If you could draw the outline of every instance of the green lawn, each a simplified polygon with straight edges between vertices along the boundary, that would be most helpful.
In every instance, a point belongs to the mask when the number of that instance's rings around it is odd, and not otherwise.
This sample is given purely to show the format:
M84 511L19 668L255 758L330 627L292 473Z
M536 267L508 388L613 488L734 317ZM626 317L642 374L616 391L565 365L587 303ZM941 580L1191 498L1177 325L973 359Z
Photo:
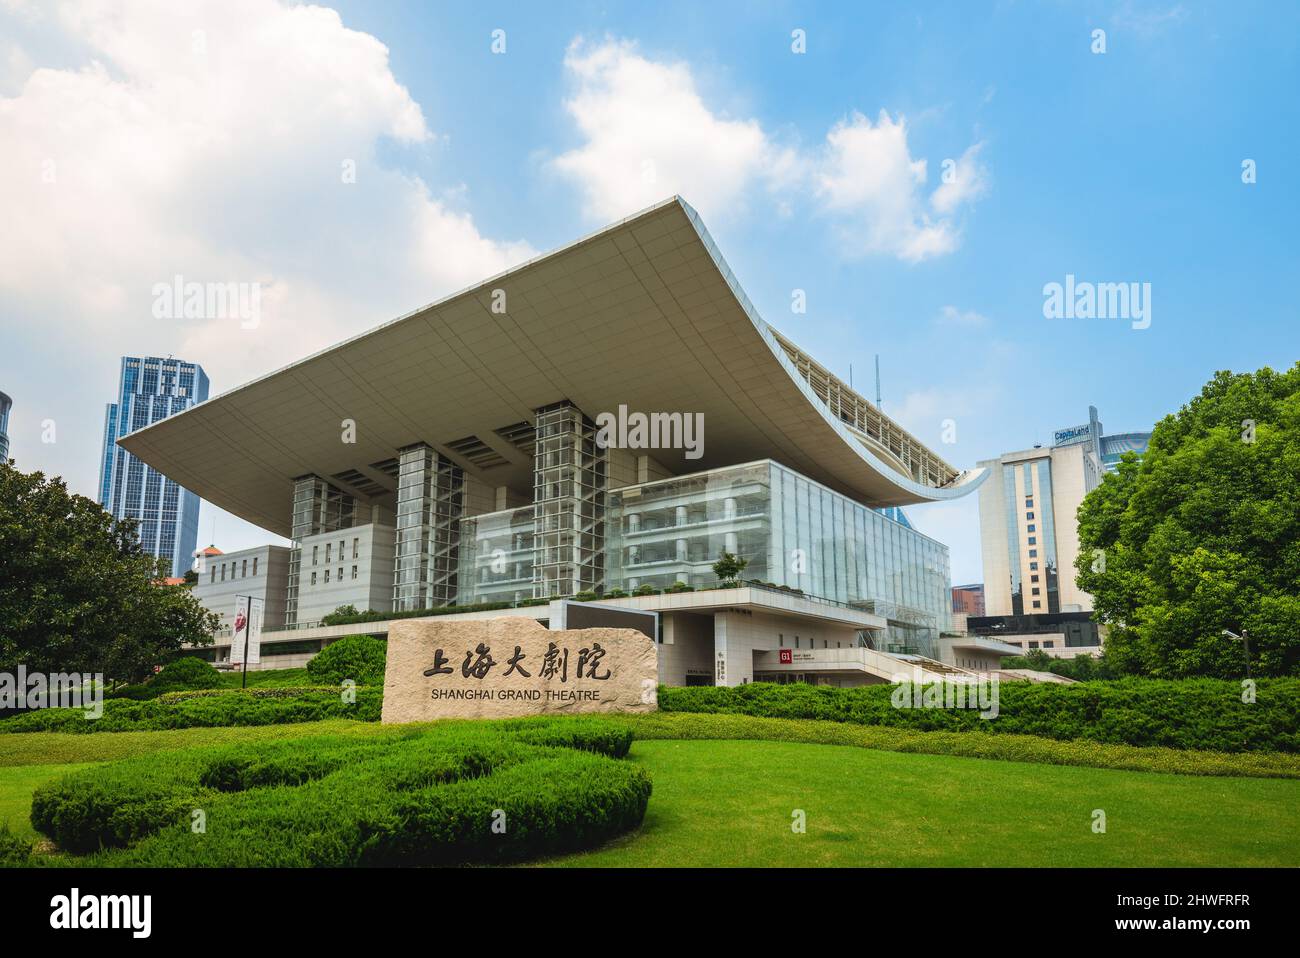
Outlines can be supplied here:
M546 863L562 865L637 866L692 865L755 866L867 865L1300 866L1300 780L1137 771L975 757L884 750L925 748L918 732L876 740L868 735L835 739L841 743L691 738L706 734L812 738L850 734L836 723L677 715L633 722L640 735L674 737L637 739L629 759L646 767L655 785L642 829L604 848ZM53 733L0 735L0 819L25 838L36 838L27 820L32 792L43 782L91 763L179 748L326 734L369 735L397 733L398 728L334 719L308 724L82 735ZM1140 749L1098 754L1091 745L1080 760L1136 761ZM1106 834L1092 833L1092 810L1100 808L1107 814ZM806 812L807 833L795 834L790 827L795 808ZM1060 761L1058 742L1047 760ZM1290 773L1284 766L1263 774Z
M1300 781L1271 779L1199 777L900 753L843 746L753 741L637 741L630 756L650 772L655 787L641 830L602 849L560 859L546 864L600 866L1300 866ZM1093 809L1106 811L1106 834L1092 833ZM790 829L795 808L806 813L806 834Z

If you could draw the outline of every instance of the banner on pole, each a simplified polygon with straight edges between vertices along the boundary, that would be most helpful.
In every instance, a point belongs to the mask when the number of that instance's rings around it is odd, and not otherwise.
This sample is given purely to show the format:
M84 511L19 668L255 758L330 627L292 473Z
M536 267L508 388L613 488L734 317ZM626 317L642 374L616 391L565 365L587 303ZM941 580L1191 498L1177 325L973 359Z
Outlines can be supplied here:
M231 644L230 659L231 665L243 665L245 661L245 650L247 650L247 665L260 664L260 640L261 636L264 599L239 594L236 598L236 612Z

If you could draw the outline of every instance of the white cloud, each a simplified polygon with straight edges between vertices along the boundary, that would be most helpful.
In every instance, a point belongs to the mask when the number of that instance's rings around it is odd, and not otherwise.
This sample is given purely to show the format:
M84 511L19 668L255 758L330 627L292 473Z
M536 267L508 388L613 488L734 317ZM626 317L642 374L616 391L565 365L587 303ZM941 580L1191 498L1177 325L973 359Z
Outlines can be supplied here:
M703 101L687 64L657 62L640 55L631 42L610 40L594 44L578 38L570 45L564 63L575 89L564 105L584 137L582 145L553 159L554 169L582 185L588 214L603 221L625 216L676 193L707 210L722 211L736 204L755 181L763 180L777 186L795 175L796 158L792 151L777 147L754 119L729 119L710 110Z
M951 305L946 305L941 308L939 319L940 324L944 326L971 329L982 328L988 326L988 318L973 310L963 310Z
M918 212L918 194L927 177L926 161L911 159L904 120L893 121L883 109L876 124L857 112L834 127L827 135L824 157L816 178L816 194L828 210L841 215L840 233L852 251L859 253L888 253L910 262L949 252L956 247L956 238L947 222L931 223Z
M950 178L943 179L931 196L931 205L938 214L949 214L955 212L959 207L983 196L988 191L988 174L986 169L979 161L979 154L984 144L980 141L968 148L959 160L955 161L950 169Z
M822 148L810 151L779 143L756 119L727 117L706 103L687 64L650 60L629 42L611 39L593 43L579 39L572 44L564 62L575 91L565 103L584 141L551 161L552 168L575 183L582 192L589 216L602 221L624 216L677 192L708 215L717 216L745 207L755 195L768 194L773 207L784 215L798 199L805 199L837 229L845 256L889 255L912 262L952 252L960 241L954 214L987 191L987 172L978 160L981 144L972 145L955 164L956 177L926 198L927 161L911 157L906 124L882 111L876 124L858 113L832 127Z
M0 97L0 170L0 310L8 351L25 359L2 386L15 397L14 454L25 466L65 474L78 491L92 491L104 403L113 397L118 355L170 353L202 364L221 391L535 255L529 244L485 238L469 216L416 177L381 166L375 155L383 139L418 148L434 136L419 106L392 73L386 47L371 35L348 29L333 10L261 0L216 0L192 5L72 3L41 19L42 43L75 68L36 68L10 97ZM190 281L259 283L263 289L261 325L242 330L237 319L159 320L152 315L152 288L179 275ZM56 445L39 444L39 422L49 417L60 424ZM343 167L355 163L355 183L344 183Z

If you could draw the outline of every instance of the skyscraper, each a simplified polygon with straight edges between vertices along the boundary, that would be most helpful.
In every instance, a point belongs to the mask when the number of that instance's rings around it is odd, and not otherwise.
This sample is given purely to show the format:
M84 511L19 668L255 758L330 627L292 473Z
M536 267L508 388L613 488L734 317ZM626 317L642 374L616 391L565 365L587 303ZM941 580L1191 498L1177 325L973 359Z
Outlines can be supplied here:
M191 565L196 543L200 498L115 444L123 436L208 399L209 380L199 365L172 358L122 357L117 402L107 403L98 499L105 509L117 517L137 519L140 539L146 551L171 561L171 576L180 577Z
M8 434L8 420L12 402L7 394L0 392L0 462L7 461L9 445Z

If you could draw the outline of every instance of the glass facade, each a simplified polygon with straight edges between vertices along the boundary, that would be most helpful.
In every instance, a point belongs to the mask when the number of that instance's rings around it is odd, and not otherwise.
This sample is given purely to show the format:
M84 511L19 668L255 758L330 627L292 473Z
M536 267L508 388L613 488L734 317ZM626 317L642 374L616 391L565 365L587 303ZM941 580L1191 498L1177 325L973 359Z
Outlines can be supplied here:
M131 518L137 520L139 538L146 551L170 561L172 576L179 577L192 566L197 537L199 498L116 445L117 439L208 399L209 379L199 365L172 358L126 357L122 358L117 402L107 404L99 484L99 503L117 518Z
M533 597L534 561L534 508L530 505L462 519L460 533L461 552L457 603L464 605L500 602L516 603Z
M535 574L538 596L564 596L599 589L604 577L605 497L607 477L606 451L595 442L596 425L571 403L564 402L536 411L534 460Z
M12 405L10 397L4 393L0 391L0 462L7 461L9 448L8 427L9 416Z
M679 581L695 587L716 585L711 565L724 550L748 561L742 577L875 612L890 621L883 651L930 653L932 640L951 624L948 548L910 528L769 460L617 489L608 494L606 588L632 592L645 584L661 590Z
M464 503L464 476L461 468L425 444L418 444L399 451L393 604L395 612L443 606L455 601L460 549L460 526Z
M1116 472L1120 461L1125 452L1135 452L1139 457L1146 453L1151 434L1147 432L1139 432L1102 437L1101 444L1102 454L1101 459L1103 467L1106 472Z

